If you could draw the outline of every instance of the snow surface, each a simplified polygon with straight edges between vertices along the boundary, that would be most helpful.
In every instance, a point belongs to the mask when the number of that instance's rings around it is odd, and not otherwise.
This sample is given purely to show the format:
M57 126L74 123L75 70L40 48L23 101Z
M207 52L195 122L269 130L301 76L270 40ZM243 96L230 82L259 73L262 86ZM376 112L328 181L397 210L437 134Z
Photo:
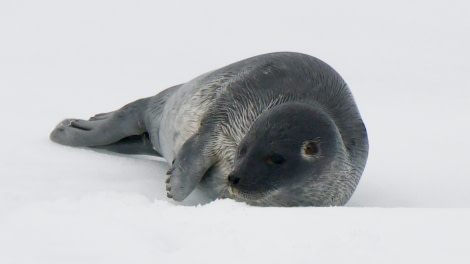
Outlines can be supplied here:
M236 263L282 263L469 263L470 211L469 121L470 83L470 2L466 1L164 1L12 1L0 1L0 119L2 144L0 150L0 263ZM67 117L85 118L97 113L114 110L133 100L152 95L165 88L240 59L273 51L299 51L316 56L330 64L346 79L354 94L369 132L370 146L369 161L358 189L346 207L330 208L257 208L225 199L194 207L203 198L195 193L183 205L166 199L164 182L167 166L161 159L100 153L86 149L64 147L50 142L47 135L59 121Z

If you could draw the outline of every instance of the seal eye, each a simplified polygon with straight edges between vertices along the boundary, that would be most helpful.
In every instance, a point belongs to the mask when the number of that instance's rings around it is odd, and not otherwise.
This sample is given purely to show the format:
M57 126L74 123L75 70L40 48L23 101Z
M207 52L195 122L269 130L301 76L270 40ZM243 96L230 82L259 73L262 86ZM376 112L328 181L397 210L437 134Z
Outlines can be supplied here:
M242 157L246 154L247 150L247 148L244 144L244 146L241 146L239 150L238 156L241 157Z
M279 165L284 163L285 162L285 158L282 156L278 154L274 154L270 156L269 156L267 160L268 163L270 164L274 164Z
M317 143L312 141L309 141L304 147L304 153L311 156L315 155L319 153L319 147Z

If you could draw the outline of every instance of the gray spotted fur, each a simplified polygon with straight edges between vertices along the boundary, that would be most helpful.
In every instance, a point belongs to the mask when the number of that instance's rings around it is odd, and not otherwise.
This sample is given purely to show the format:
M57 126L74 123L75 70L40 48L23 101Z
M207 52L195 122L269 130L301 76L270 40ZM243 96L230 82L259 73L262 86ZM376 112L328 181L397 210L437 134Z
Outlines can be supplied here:
M367 134L358 110L349 89L344 81L333 69L323 62L311 56L297 53L271 53L247 59L200 76L187 83L172 87L155 96L139 100L111 113L85 120L68 119L61 122L51 134L51 140L66 145L96 147L118 152L151 154L160 155L173 164L169 172L170 177L167 181L168 196L181 201L198 186L213 197L228 197L262 206L287 206L310 205L320 206L343 205L348 201L357 185L367 160L368 148ZM327 172L314 179L308 180L299 187L289 189L289 193L281 187L271 190L258 200L246 199L228 190L227 177L234 168L234 163L239 145L256 120L268 110L280 105L293 102L306 104L316 107L326 113L333 122L339 134L341 151L330 165ZM292 192L304 193L299 199Z

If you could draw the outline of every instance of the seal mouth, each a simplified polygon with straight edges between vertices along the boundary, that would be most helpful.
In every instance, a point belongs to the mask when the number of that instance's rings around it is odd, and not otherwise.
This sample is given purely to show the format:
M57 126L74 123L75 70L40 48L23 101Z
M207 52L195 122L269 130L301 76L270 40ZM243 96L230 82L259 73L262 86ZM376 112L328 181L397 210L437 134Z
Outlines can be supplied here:
M262 191L252 192L244 191L237 188L232 185L228 184L228 190L230 194L235 200L246 201L256 201L264 199L272 195L276 192L276 188L270 188L266 190Z

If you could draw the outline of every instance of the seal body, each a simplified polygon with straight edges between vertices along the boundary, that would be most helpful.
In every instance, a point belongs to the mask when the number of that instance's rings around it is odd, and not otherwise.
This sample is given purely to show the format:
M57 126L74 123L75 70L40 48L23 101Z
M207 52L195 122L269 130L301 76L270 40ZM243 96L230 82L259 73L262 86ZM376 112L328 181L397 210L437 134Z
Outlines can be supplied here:
M202 75L186 83L169 88L154 96L133 102L114 112L96 115L88 120L68 119L61 122L51 134L51 140L66 145L95 147L123 153L138 154L149 154L163 156L171 165L167 182L167 196L178 201L184 200L197 186L214 198L231 198L254 205L267 206L326 206L343 205L348 201L357 185L366 163L368 152L368 142L366 130L350 90L338 73L325 63L315 58L304 54L283 52L267 54L250 58Z

